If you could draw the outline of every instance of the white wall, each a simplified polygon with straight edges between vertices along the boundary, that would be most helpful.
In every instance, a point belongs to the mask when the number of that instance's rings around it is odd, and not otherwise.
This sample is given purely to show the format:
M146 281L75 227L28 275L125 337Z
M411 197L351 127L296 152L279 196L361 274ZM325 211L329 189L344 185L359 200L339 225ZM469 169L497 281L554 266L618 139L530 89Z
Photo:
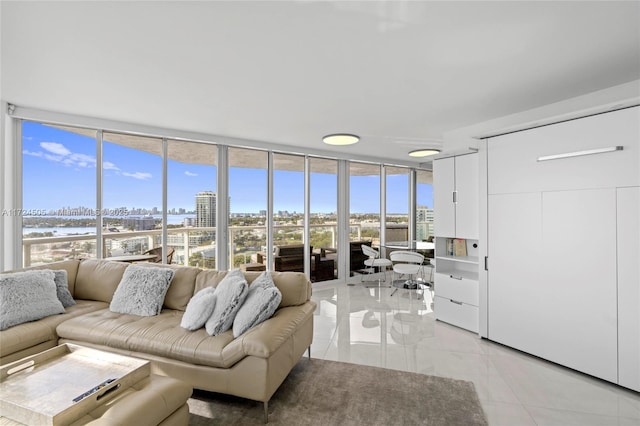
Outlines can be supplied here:
M565 120L589 115L626 106L636 105L640 103L640 79L630 82L551 104L487 121L451 131L444 134L443 148L445 153L463 151L472 148L477 149L479 140L481 138Z

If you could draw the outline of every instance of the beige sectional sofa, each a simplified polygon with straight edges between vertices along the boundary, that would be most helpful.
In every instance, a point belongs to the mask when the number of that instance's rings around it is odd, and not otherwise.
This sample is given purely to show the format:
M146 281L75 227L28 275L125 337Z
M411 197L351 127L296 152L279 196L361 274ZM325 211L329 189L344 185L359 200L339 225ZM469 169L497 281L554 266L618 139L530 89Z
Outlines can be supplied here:
M200 290L209 286L216 287L227 272L186 267L166 266L176 269L165 299L162 311L158 316L144 317L110 312L109 304L128 264L103 260L87 259L64 261L29 269L65 269L68 275L68 287L77 304L66 309L64 314L50 316L37 321L22 324L0 331L0 364L5 364L67 342L151 360L152 373L174 377L198 389L229 394L263 402L266 414L268 401L312 342L315 303L310 300L312 286L304 274L293 272L272 272L273 281L282 294L282 301L272 317L234 339L231 330L217 336L209 336L203 328L192 332L180 327L181 318L191 297ZM245 277L250 284L261 272L246 272Z

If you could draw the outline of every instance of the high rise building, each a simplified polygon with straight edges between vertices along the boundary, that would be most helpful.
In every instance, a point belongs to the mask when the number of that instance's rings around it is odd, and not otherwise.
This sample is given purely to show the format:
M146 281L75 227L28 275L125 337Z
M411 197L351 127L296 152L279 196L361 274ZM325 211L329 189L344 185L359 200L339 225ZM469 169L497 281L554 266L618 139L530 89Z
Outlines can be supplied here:
M216 217L217 195L216 193L209 191L196 193L196 220L195 227L216 227Z
M137 231L146 230L151 230L155 228L155 219L151 216L135 217L130 216L125 218L122 221L124 229Z

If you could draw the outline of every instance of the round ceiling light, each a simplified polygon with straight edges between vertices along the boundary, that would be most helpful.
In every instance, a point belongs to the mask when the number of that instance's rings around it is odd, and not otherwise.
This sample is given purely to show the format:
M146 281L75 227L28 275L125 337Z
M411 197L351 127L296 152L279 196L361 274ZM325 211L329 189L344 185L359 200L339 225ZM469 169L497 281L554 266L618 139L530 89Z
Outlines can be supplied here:
M330 145L351 145L357 143L360 139L357 135L344 133L338 133L334 134L327 135L322 138L323 142Z
M428 149L420 149L409 152L409 155L413 157L425 157L434 155L440 153L439 149L430 148Z

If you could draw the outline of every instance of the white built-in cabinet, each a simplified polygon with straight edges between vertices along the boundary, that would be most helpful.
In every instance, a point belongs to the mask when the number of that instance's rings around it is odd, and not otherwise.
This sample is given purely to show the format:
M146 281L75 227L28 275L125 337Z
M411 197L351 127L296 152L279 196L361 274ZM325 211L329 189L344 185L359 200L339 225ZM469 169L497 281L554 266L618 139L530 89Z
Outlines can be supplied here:
M617 189L617 250L618 284L618 350L619 384L626 387L640 391L640 186Z
M477 240L479 235L478 206L478 154L467 154L433 160L434 187L434 232L436 236L454 236L460 238Z
M435 290L434 309L437 319L475 332L479 330L479 304L478 271L479 266L478 233L479 229L478 220L478 156L474 153L433 160L434 188L435 273ZM466 256L451 254L448 242L454 239L463 239L466 246Z
M487 335L490 339L640 392L640 112L640 107L634 107L487 139L487 176L486 226L488 263L486 295ZM609 153L592 151L612 148Z

